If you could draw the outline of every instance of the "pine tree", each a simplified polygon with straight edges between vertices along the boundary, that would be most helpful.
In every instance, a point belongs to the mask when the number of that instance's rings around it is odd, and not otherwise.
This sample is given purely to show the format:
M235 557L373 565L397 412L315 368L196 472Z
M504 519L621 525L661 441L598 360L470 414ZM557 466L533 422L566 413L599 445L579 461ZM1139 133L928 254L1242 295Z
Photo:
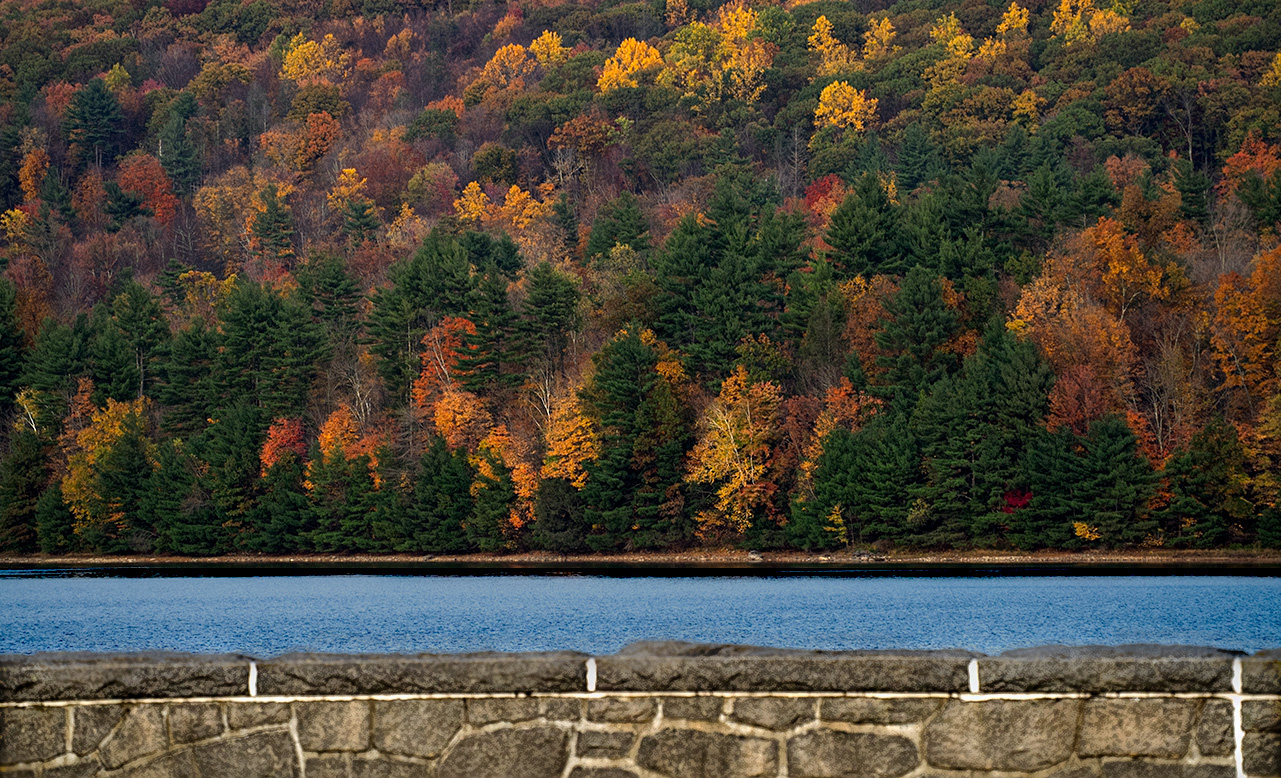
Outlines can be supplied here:
M264 208L254 216L251 226L251 232L258 244L258 252L260 256L287 265L294 255L293 244L294 227L292 215L289 208L281 199L276 184L269 184L258 194Z
M703 314L694 298L698 289L707 283L713 268L717 265L720 248L714 230L699 223L691 214L682 219L652 262L656 285L662 293L656 301L658 317L654 325L655 332L662 340L675 348L684 349L698 338L699 319Z
M483 392L518 387L523 381L522 375L516 369L524 360L518 341L516 316L510 305L506 278L492 265L479 274L480 279L472 294L472 301L468 317L477 330L465 338L467 348L458 361L458 372L463 375L462 384L468 391Z
M608 255L611 249L617 245L627 245L639 254L644 255L650 248L648 226L634 196L626 191L600 211L593 224L586 248L588 261L595 261Z
M433 437L422 456L414 476L412 499L403 519L402 535L406 538L396 550L435 553L458 553L469 550L469 539L465 527L476 503L469 490L475 475L463 451L451 452L442 438Z
M117 232L129 221L134 218L153 215L151 209L143 206L143 196L122 189L115 181L107 181L104 186L107 198L104 208L105 213L112 218L107 228L111 232Z
M8 279L0 278L0 411L10 408L19 385L19 380L23 371L24 349L24 338L17 319L16 304L16 288Z
M173 183L177 193L186 196L194 192L201 180L201 162L198 148L191 142L188 135L185 117L175 114L165 125L159 134L157 155L166 174Z
M28 356L20 383L35 392L36 421L42 432L55 430L65 415L69 403L76 390L78 379L89 374L91 334L88 316L79 315L71 327L49 318L44 321Z
M106 163L112 163L119 150L119 144L124 117L116 97L110 92L101 78L94 78L77 91L67 108L63 122L64 133L78 161L83 165L91 164L101 167Z
M60 482L56 480L40 496L36 506L37 540L41 552L47 554L61 554L72 553L81 547L80 539L74 532L75 519L64 501Z
M900 191L911 192L921 185L927 183L941 173L943 167L937 148L930 138L928 133L919 122L914 122L904 129L903 139L898 152L897 181Z
M535 504L536 519L532 534L532 542L536 548L560 554L582 553L588 550L585 540L589 528L585 525L584 510L580 493L568 480L561 478L547 478L540 482Z
M342 214L343 219L342 232L348 239L353 246L357 246L372 238L379 225L373 202L366 198L360 197L355 197L348 200L343 209Z
M100 459L97 466L99 487L110 515L116 518L117 525L121 527L121 543L128 551L149 552L154 548L156 537L156 521L152 513L151 486L153 467L147 452L148 442L142 419L136 413L125 417L121 435Z
M1206 194L1210 186L1209 178L1203 173L1195 168L1190 160L1180 158L1173 161L1173 182L1180 195L1180 212L1185 218L1201 224L1206 224L1209 218Z
M1253 506L1244 498L1246 483L1244 453L1235 428L1221 419L1216 419L1193 436L1186 449L1175 454L1166 465L1163 474L1167 480L1172 497L1170 502L1157 516L1170 544L1205 548L1223 545L1227 539L1230 526L1247 527L1253 518Z
M168 358L161 364L155 396L166 408L163 426L166 431L188 439L204 428L211 409L217 408L221 403L220 387L226 383L221 374L219 354L222 341L221 333L208 328L202 319L196 319L193 323L176 333L168 351Z
M906 269L905 258L899 245L901 215L899 207L892 203L879 177L873 174L864 174L844 201L832 212L826 239L832 247L829 257L837 278L843 280L857 275L900 274Z
M12 434L8 453L0 463L0 553L29 553L38 549L37 526L37 508L41 493L48 481L46 458L38 436L29 429L19 428Z
M299 457L292 452L287 452L263 474L259 487L260 495L252 509L250 523L255 531L242 541L246 548L265 553L288 553L304 548L303 534L314 526L315 520L314 512L303 484L304 472Z
M133 367L137 374L136 397L141 397L149 393L149 387L156 382L159 361L163 358L170 336L169 327L159 302L140 284L130 281L111 303L111 316L114 327L118 329L132 357Z
M60 175L56 171L52 170L47 173L42 184L40 196L43 203L57 211L63 223L70 224L76 217L76 212L72 204L71 194L63 183Z
M875 337L878 346L889 354L879 358L877 363L887 368L884 379L887 383L876 391L895 402L896 407L907 409L916 403L920 395L946 374L955 362L955 355L943 350L943 345L959 330L956 314L946 306L938 278L930 270L917 266L908 272L898 293L884 304L889 317Z
M148 482L149 487L145 508L155 532L155 550L159 553L184 553L183 548L190 549L194 547L174 542L175 538L182 538L190 524L189 515L198 511L191 498L196 490L197 478L190 458L183 449L181 441L173 439L160 441L155 448L155 463Z
M504 533L516 495L510 471L494 451L483 447L478 456L482 458L485 466L477 473L472 489L475 496L475 501L465 524L465 534L470 546L482 552L494 552L503 548L507 541Z
M687 346L693 362L712 385L719 385L721 379L728 374L737 356L737 346L745 339L771 330L764 306L770 294L762 279L762 273L756 261L757 254L748 246L741 226L734 229L739 235L729 240L716 265L708 274L706 282L694 289L693 304L699 314L695 321L695 336Z
M547 365L557 375L564 375L565 355L571 336L581 327L581 315L579 311L580 293L574 280L553 268L548 262L542 262L528 272L528 292L521 311L520 338L527 347L531 359Z

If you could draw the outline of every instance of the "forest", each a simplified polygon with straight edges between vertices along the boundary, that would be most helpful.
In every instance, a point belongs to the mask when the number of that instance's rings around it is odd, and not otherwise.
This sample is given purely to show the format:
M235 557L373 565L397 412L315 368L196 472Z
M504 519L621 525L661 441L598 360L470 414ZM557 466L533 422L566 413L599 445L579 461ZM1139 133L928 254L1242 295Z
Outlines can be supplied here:
M676 0L0 0L0 553L105 554L604 552L690 550L1281 548L1281 7L1268 0Z

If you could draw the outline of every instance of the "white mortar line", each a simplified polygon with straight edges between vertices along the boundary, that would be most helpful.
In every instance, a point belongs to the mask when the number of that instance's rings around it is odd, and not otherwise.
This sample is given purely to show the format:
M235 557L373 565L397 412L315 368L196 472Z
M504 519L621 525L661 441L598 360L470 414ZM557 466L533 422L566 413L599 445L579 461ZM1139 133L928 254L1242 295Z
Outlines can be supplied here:
M250 661L248 675L248 695L251 697L257 697L257 683L258 671L255 661Z
M1233 659L1233 665L1232 686L1234 694L1232 696L1233 722L1234 758L1237 778L1247 778L1244 766L1244 739L1243 716L1243 669L1240 657Z
M586 661L586 689L588 693L596 692L597 674L596 662L594 657L589 657Z
M971 659L968 664L969 689L970 693L975 694L980 693L979 666L978 659Z

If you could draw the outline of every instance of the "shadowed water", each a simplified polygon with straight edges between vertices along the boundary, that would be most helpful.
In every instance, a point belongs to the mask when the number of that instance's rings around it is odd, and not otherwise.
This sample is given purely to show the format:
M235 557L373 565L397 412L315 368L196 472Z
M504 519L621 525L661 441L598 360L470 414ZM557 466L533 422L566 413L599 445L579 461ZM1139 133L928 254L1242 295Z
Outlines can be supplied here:
M845 577L798 575L770 577L422 576L361 575L182 578L52 577L12 572L0 575L0 652L165 650L244 653L264 657L295 651L350 652L427 652L571 650L608 654L636 640L677 640L824 649L961 648L991 653L1044 644L1180 643L1250 651L1281 646L1281 577L1092 576L1088 577Z

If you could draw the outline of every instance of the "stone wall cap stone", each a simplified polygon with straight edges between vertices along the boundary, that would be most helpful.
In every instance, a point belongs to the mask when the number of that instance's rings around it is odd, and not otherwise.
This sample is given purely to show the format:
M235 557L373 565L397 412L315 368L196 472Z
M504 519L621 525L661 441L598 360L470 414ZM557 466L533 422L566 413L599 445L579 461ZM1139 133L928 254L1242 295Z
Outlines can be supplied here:
M1246 693L1267 694L1281 694L1281 649L1270 649L1257 652L1252 656L1242 659L1242 691Z
M515 653L485 652L468 654L345 655L299 653L285 655L258 663L258 693L264 695L297 695L419 693L513 693L583 691L586 683L586 654L572 652Z
M172 652L106 653L79 652L46 652L48 653L0 655L0 702L160 698L177 698L199 696L227 696L245 693L250 657L236 654L196 654Z
M979 674L982 692L1193 692L1232 691L1232 661L1243 655L1239 652L1200 646L1173 646L1149 644L1128 644L1116 646L1047 646L1008 651L996 657L979 660Z

